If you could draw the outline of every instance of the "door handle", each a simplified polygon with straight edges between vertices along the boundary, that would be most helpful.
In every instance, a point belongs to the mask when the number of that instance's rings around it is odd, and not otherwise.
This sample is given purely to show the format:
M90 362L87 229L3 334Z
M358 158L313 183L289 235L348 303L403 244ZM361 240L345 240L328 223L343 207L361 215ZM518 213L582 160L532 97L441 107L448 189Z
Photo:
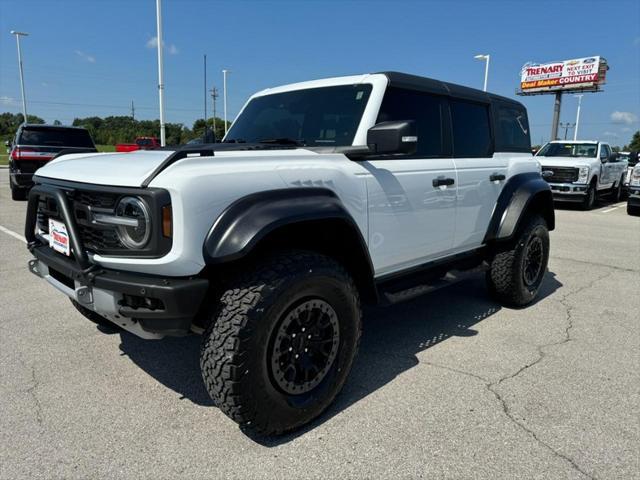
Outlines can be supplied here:
M502 181L506 179L506 175L502 174L492 173L489 178L491 182L498 181Z
M441 176L436 178L432 180L433 187L446 186L454 185L455 181L453 178L446 178L443 176Z

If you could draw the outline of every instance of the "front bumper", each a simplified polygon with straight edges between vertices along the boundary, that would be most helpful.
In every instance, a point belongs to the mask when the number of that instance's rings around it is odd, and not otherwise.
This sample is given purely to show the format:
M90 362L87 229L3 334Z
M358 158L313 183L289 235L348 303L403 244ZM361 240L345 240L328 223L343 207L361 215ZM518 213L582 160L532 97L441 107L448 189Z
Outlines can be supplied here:
M63 192L53 187L37 185L30 192L25 230L29 250L36 257L28 263L30 271L43 279L75 301L142 338L161 338L168 335L174 336L188 333L210 285L207 279L198 277L164 277L107 269L91 262L81 241L75 219L71 212L68 200ZM54 251L35 233L36 227L38 199L41 195L55 197L62 218L67 228L73 257L68 257Z
M96 266L83 270L74 261L65 258L48 247L42 245L29 248L36 259L29 261L29 270L43 279L70 298L134 334L144 338L160 338L164 336L172 336L183 335L189 332L193 319L199 310L208 288L208 280L201 278L167 278L103 269Z
M549 183L553 196L554 200L572 202L582 202L588 190L589 186L586 184L560 183Z

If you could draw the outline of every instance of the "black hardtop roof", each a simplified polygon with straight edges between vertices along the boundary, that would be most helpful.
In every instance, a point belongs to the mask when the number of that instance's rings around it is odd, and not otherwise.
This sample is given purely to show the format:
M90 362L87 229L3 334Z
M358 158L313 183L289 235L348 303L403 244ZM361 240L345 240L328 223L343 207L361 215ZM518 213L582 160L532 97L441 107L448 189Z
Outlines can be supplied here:
M436 94L453 96L459 98L485 103L489 103L496 101L513 104L524 108L523 104L513 99L482 91L477 89L425 77L393 71L377 72L388 77L390 86L422 91Z
M85 127L75 126L59 125L45 124L29 124L31 123L24 124L24 123L20 125L20 128L38 128L61 129L69 129L82 130L86 130L86 128Z

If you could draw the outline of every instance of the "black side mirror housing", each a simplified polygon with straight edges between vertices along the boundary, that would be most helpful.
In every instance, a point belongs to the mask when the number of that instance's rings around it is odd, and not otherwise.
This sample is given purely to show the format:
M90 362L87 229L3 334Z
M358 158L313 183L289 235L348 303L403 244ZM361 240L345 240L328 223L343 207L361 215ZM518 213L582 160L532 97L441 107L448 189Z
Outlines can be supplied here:
M608 161L611 162L617 162L618 160L618 155L616 152L612 152L609 156Z
M417 143L418 139L415 121L411 120L405 120L403 121L389 121L379 123L369 129L367 133L367 146L372 154L414 154L417 149Z

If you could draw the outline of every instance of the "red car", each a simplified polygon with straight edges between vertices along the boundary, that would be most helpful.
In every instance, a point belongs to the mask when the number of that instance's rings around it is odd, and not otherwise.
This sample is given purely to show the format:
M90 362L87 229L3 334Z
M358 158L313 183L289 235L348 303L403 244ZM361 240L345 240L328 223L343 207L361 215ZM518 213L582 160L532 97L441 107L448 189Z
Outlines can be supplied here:
M160 148L161 146L160 142L157 137L137 137L134 143L126 143L116 144L115 147L117 152L127 152L139 150L148 150Z

